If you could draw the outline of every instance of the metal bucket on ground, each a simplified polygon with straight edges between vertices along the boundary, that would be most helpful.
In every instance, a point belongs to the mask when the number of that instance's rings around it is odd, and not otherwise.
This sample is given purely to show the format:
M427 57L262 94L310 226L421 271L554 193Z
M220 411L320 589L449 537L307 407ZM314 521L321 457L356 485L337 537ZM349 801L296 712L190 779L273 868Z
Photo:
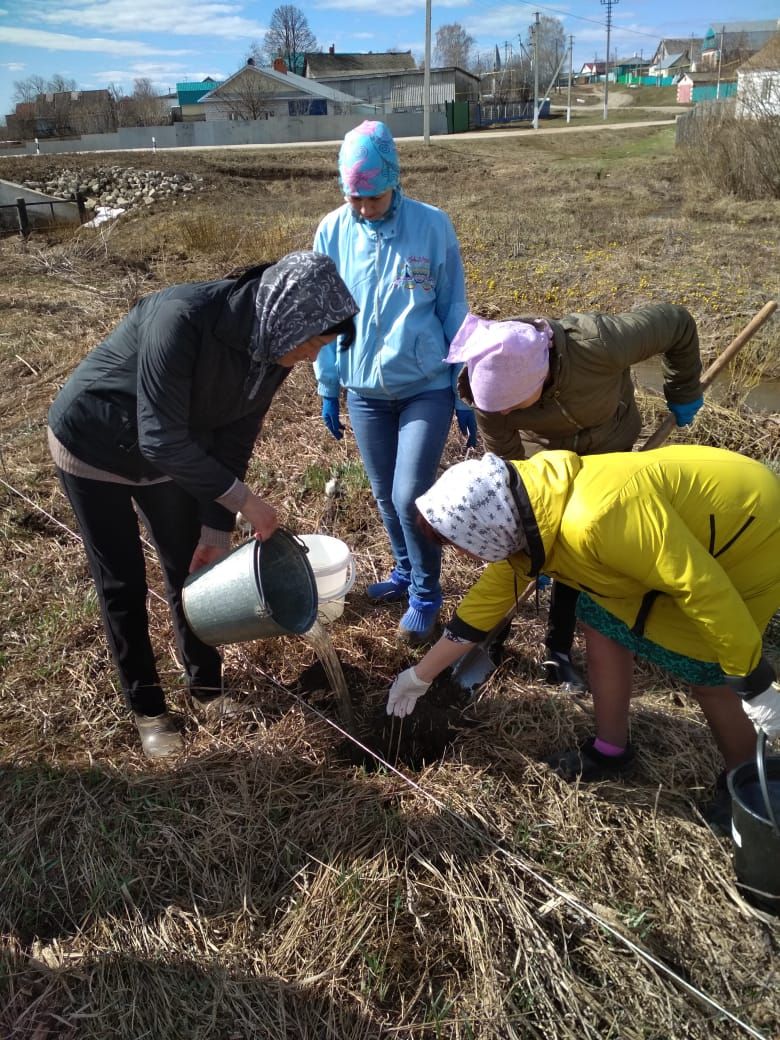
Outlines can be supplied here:
M182 599L185 616L190 627L203 642L213 646L257 639L303 633L310 629L317 617L317 586L305 547L296 536L278 528L271 537L263 542L253 539L232 551L228 556L188 577L183 588Z
M299 536L309 552L309 559L316 580L319 604L318 616L321 621L329 623L342 615L345 603L345 596L353 587L356 575L354 561L349 548L343 541L328 535L313 534Z
M734 863L738 886L746 900L760 909L780 915L780 756L766 756L766 735L760 730L757 743L756 760L743 763L728 773L727 782L732 801L732 835L734 842Z

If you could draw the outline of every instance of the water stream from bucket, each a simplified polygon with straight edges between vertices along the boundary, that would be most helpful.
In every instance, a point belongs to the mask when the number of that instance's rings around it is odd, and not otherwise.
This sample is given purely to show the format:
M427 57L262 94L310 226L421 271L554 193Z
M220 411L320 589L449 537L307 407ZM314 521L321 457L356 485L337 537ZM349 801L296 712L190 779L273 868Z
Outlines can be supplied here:
M306 632L302 634L302 638L311 644L318 656L340 705L342 720L348 730L354 732L355 722L353 708L343 671L330 638L326 629L320 621L316 620L311 628Z

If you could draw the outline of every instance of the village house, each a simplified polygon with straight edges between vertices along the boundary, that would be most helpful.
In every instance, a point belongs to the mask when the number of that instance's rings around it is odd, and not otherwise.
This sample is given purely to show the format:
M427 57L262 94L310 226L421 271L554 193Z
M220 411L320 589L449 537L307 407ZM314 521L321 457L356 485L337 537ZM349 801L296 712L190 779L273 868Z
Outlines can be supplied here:
M737 70L737 94L736 111L738 116L755 118L780 117L780 32L777 32L762 49L746 60Z
M727 22L710 26L705 34L702 44L702 66L712 69L730 63L739 64L763 48L776 32L780 31L780 18L767 20Z
M366 115L374 115L373 107L365 105L356 97L310 79L287 71L286 63L280 58L276 59L273 67L258 67L251 57L244 66L223 82L202 96L197 103L204 110L206 121L221 120L248 120L267 119L279 116L310 116L342 113L352 111Z

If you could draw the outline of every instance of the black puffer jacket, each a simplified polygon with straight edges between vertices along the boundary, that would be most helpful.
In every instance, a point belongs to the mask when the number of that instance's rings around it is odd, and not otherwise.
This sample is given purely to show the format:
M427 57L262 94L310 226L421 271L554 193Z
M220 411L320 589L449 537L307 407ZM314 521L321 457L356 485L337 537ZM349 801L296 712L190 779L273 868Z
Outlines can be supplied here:
M254 320L254 299L264 266L251 269L239 279L177 285L140 299L113 332L79 364L49 409L49 424L56 437L74 456L92 466L135 481L168 475L202 503L202 523L226 531L233 527L234 516L215 501L239 479L243 479L253 447L271 400L291 369L272 365L254 398L249 398L250 343Z

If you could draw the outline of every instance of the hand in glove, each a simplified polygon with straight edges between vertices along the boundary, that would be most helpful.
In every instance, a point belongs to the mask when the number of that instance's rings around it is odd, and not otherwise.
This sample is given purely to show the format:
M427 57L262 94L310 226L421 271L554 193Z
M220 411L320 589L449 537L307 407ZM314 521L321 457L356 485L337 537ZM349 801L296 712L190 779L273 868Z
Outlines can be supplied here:
M780 736L780 685L774 681L766 690L748 700L744 700L742 705L744 710L757 730L762 729L770 740Z
M703 397L699 397L698 399L684 404L672 403L668 403L669 410L674 414L676 421L676 426L681 427L686 426L691 424L695 416L703 404Z
M412 666L397 676L390 689L386 709L388 715L395 715L400 718L410 715L413 711L417 701L428 689L431 684L418 678Z
M757 729L762 729L770 740L780 734L780 687L777 682L774 668L766 658L762 657L754 670L745 676L726 676L727 683L742 699L742 707Z
M467 437L466 448L471 448L476 446L477 440L477 423L473 411L469 409L456 409L456 416L459 429L462 435Z
M339 420L340 416L339 397L323 397L321 416L326 426L336 440L340 440L343 436L344 427Z

